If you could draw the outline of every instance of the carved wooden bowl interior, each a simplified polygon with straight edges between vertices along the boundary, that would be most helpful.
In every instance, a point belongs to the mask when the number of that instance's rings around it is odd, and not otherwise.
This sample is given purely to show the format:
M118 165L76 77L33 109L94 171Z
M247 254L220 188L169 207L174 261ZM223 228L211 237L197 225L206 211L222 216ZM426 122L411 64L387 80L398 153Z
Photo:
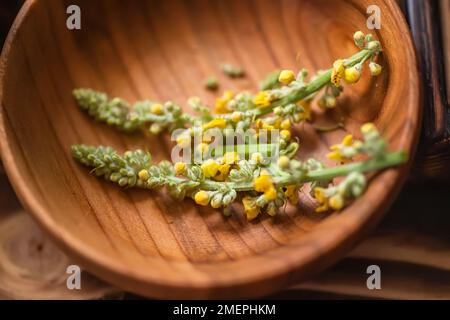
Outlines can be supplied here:
M286 0L280 1L264 0L114 1L110 0L80 1L27 1L10 32L2 54L1 125L1 151L7 173L25 207L64 250L92 273L124 289L151 297L166 298L245 298L265 295L311 276L341 258L363 234L380 219L394 198L407 174L409 165L386 171L373 177L366 194L340 213L328 215L314 213L314 201L304 192L299 206L272 218L264 216L249 224L239 212L228 219L214 209L195 206L192 201L175 202L165 193L142 190L122 190L113 184L97 179L72 159L69 146L78 143L111 145L121 151L140 147L150 149L156 161L170 157L171 143L167 137L126 136L92 120L77 107L70 93L76 87L89 87L133 101L148 98L163 101L171 98L182 105L191 95L197 95L212 103L216 94L204 90L204 79L213 73L220 77L221 89L256 90L258 81L275 68L308 68L312 72L329 67L336 58L349 56L357 51L352 39L353 31L366 29L366 7L375 3L381 8L382 28L372 33L381 41L384 52L379 62L385 67L382 76L373 79L366 70L359 84L346 87L338 108L324 116L316 113L317 122L326 126L344 119L345 129L318 134L307 124L295 129L300 138L302 158L314 156L323 159L329 145L338 141L349 131L358 136L359 126L366 121L374 121L393 150L403 149L413 154L417 140L420 116L418 82L415 59L406 23L395 1L381 0ZM81 9L81 30L67 30L66 25L66 6L77 3ZM245 78L233 80L221 75L220 64L225 60L243 67L247 74Z

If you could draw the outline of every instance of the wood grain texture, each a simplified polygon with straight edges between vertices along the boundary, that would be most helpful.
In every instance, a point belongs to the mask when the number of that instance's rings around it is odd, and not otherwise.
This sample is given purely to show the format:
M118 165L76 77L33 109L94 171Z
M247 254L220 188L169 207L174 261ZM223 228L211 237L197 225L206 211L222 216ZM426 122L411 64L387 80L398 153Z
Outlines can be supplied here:
M441 17L440 15L442 37L443 47L443 51L445 68L446 88L447 102L450 107L450 1L440 0L439 2Z
M262 296L316 273L337 260L383 215L405 179L409 165L377 175L364 196L340 214L326 216L314 214L311 199L305 194L300 205L273 219L265 218L249 224L238 214L227 220L218 211L197 208L190 201L176 202L163 193L131 190L124 191L91 176L71 159L69 145L76 143L111 145L121 150L139 147L149 149L157 160L169 157L169 139L122 135L94 122L77 109L70 93L74 87L86 86L131 100L151 97L158 100L173 99L182 104L189 96L197 95L211 102L214 95L203 90L203 81L209 74L219 74L220 61L230 61L244 67L248 77L235 81L220 78L224 88L255 90L259 79L276 67L293 68L305 67L316 70L330 66L336 57L347 56L355 51L351 36L356 29L365 30L365 10L369 4L378 4L383 11L383 28L376 33L384 48L383 63L386 72L379 78L366 77L357 85L347 89L338 109L327 116L318 115L318 121L323 123L345 118L345 130L318 134L307 125L296 128L302 143L302 155L323 158L328 145L339 140L348 131L356 134L361 122L374 121L394 149L404 149L414 154L420 123L419 91L415 59L407 27L395 1L329 1L291 0L279 1L128 1L57 1L28 1L17 18L2 53L0 99L2 107L0 127L0 143L6 170L21 201L63 249L97 276L132 292L159 298L233 298ZM77 3L82 9L82 30L70 31L65 27L65 5Z
M445 58L447 53L444 40L441 36L449 32L445 28L445 15L443 10L442 15L444 25L440 23L440 11L439 1L426 0L422 1L406 0L406 10L418 58L421 76L423 80L420 85L423 95L424 114L422 134L419 154L414 169L414 177L428 179L448 181L450 174L448 163L450 156L450 108L446 97Z
M74 299L81 300L86 299L123 298L123 292L101 281L84 271L81 274L81 290L69 290L66 285L67 275L66 270L68 266L75 263L53 244L45 233L40 229L36 223L21 207L5 175L0 172L0 299Z

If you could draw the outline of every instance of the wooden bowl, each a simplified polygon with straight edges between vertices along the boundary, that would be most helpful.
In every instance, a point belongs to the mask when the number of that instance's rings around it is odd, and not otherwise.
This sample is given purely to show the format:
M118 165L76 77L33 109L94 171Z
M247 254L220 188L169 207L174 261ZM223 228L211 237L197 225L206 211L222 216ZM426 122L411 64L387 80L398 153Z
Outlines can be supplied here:
M414 53L406 23L395 1L381 0L248 1L244 0L216 1L199 0L187 1L77 1L27 1L12 28L2 53L1 66L1 150L6 170L21 201L41 225L68 254L97 276L129 291L157 298L247 298L265 295L306 278L335 262L372 226L380 219L398 192L407 174L409 165L386 171L374 177L365 195L341 213L329 215L313 213L313 201L305 193L299 206L273 219L264 217L249 224L239 213L227 219L218 211L196 207L191 201L175 202L163 193L120 189L109 183L97 179L72 159L69 146L76 143L112 145L121 151L137 147L148 148L157 160L169 157L170 147L168 139L138 135L126 136L93 121L78 109L71 95L72 88L89 87L131 100L150 98L161 100L172 99L183 104L189 96L198 95L211 102L215 96L203 89L203 80L210 74L220 75L222 88L256 90L258 80L277 67L294 68L306 67L313 71L329 67L336 58L349 56L356 51L352 39L353 32L360 29L366 31L366 7L372 4L379 5L382 13L382 28L373 32L385 48L381 61L385 71L381 77L372 78L366 73L356 86L347 86L336 110L317 120L324 123L345 118L345 129L317 135L310 125L300 125L301 155L323 157L329 145L341 139L346 131L357 133L362 122L374 121L394 150L404 149L413 155L418 137L420 118L418 78ZM225 60L243 66L248 74L244 79L232 80L221 76L219 64ZM74 2L81 7L81 30L67 30L66 25L66 7Z

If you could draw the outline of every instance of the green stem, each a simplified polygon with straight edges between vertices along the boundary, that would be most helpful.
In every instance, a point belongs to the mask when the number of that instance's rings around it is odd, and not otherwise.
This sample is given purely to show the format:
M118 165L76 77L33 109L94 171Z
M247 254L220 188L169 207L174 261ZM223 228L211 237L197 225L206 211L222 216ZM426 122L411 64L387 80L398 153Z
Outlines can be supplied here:
M291 103L295 103L305 98L318 91L330 83L331 79L332 71L332 67L318 76L304 87L302 87L294 91L292 94L274 102L269 106L265 108L255 109L255 117L263 116L272 112L275 107L282 105L286 105ZM345 67L350 67L364 61L368 58L373 55L373 52L367 49L364 49L355 54L351 58L346 59L344 63Z
M277 186L300 185L307 182L331 180L336 177L345 176L352 172L358 172L363 173L382 169L402 164L407 161L408 157L406 153L402 151L387 153L383 158L377 159L372 159L364 161L352 163L335 167L317 170L309 172L303 179L297 180L291 176L275 177L274 182ZM206 180L200 184L199 188L202 190L213 191L225 185L228 187L237 191L249 191L254 190L253 182L238 183L232 182L217 182L210 180Z
M223 150L223 154L227 152L237 152L237 153L242 155L243 153L247 157L251 155L251 153L258 152L264 153L262 154L266 156L271 156L272 154L278 146L275 144L239 144L237 145L223 145L222 152ZM214 148L211 152L212 156L216 156L215 150Z
M313 171L309 172L305 177L304 182L318 181L323 180L329 180L339 176L344 176L352 172L358 172L362 173L370 171L374 171L401 164L407 161L408 157L407 153L403 151L394 152L388 153L383 157L379 159L372 159L364 161L351 163L345 165Z

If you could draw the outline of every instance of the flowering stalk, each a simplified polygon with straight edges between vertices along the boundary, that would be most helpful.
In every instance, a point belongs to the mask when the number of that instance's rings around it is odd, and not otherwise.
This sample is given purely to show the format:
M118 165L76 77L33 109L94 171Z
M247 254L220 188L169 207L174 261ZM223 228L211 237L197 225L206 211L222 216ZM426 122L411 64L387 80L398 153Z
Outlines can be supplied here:
M78 145L72 146L72 153L75 159L84 165L93 168L92 172L122 187L135 187L152 189L165 187L177 199L191 197L198 205L227 208L240 196L248 220L256 219L262 211L273 216L287 203L297 204L302 186L310 184L311 193L318 203L316 211L340 210L353 199L361 195L366 187L366 179L363 173L398 165L408 160L404 152L389 152L385 141L372 123L361 126L362 140L354 140L352 135L345 136L341 143L331 146L328 158L339 163L334 167L326 167L322 162L315 159L300 161L294 159L300 145L291 132L291 124L311 120L310 103L320 90L326 88L318 103L320 108L335 108L336 99L342 92L341 79L350 84L359 81L364 63L370 60L369 69L373 76L379 75L382 69L374 60L381 51L380 43L371 36L358 31L354 36L354 42L361 50L350 58L336 60L331 69L320 72L307 82L308 72L303 69L296 76L292 70L278 70L270 75L261 85L261 91L255 95L227 91L216 100L214 112L198 98L189 99L188 104L196 112L195 116L182 112L181 107L170 101L163 104L150 101L141 101L132 106L120 98L109 99L105 94L88 89L78 89L73 92L79 105L98 121L104 122L126 132L136 131L144 128L155 134L165 131L174 132L178 146L187 146L191 160L200 152L202 162L190 161L193 163L163 161L158 164L152 163L150 154L141 150L127 151L122 156L110 147ZM221 132L220 139L234 141L234 132L242 132L251 128L251 134L239 145L223 145L217 149L209 150L213 146L211 137L204 132ZM233 77L244 76L244 71L227 64L223 72ZM254 143L254 138L259 138L268 132L270 139ZM278 151L280 156L275 164L268 158ZM200 135L201 143L192 150L192 143ZM366 160L350 163L357 156L364 156ZM345 177L339 184L333 185L335 177ZM203 156L208 150L212 156L204 160ZM269 151L263 155L262 150Z
M347 149L341 149L342 145L335 145L334 150L338 149L349 157L366 154L370 159L327 168L319 161L312 159L302 162L282 155L276 164L264 163L260 157L253 157L249 160L239 160L236 152L229 152L216 159L210 159L201 164L172 163L164 161L157 165L152 164L150 154L137 150L120 155L110 147L94 147L82 145L72 146L73 155L80 163L93 168L94 173L123 187L137 187L150 189L167 187L170 193L178 199L190 196L200 205L210 205L215 208L228 206L237 198L238 193L244 194L247 216L250 220L256 218L262 209L272 215L288 201L294 204L298 201L298 194L302 186L307 183L312 183L314 196L320 204L317 211L325 211L331 208L339 211L351 199L360 195L364 190L366 181L362 173L383 169L404 163L408 156L403 152L387 152L386 144L372 124L366 124L361 129L364 141L354 141L345 136L343 143ZM340 185L328 187L333 179L342 176L348 176Z
M230 91L226 91L223 96L217 99L214 113L197 98L191 98L188 103L200 116L196 117L182 111L178 105L170 101L163 104L146 100L137 103L132 106L127 102L119 98L108 99L106 94L89 89L76 89L73 93L80 107L85 110L96 119L116 127L121 130L130 132L149 127L150 132L157 134L165 130L171 132L176 129L196 125L201 125L207 122L218 119L228 120L224 127L242 127L247 128L257 119L272 112L278 107L283 107L294 105L303 100L310 101L315 94L325 87L332 87L333 95L327 94L328 107L335 107L335 98L341 93L340 78L344 78L349 84L358 81L362 64L369 59L373 60L381 50L379 42L371 39L363 44L360 51L347 59L337 60L332 68L321 72L309 82L304 82L308 71L302 70L296 78L291 70L280 71L272 74L262 87L271 89L261 91L254 96L245 93L237 95ZM303 105L294 110L296 113L309 112ZM274 86L274 77L278 73L279 88ZM308 116L293 118L294 123L308 118ZM289 119L288 115L282 119Z

